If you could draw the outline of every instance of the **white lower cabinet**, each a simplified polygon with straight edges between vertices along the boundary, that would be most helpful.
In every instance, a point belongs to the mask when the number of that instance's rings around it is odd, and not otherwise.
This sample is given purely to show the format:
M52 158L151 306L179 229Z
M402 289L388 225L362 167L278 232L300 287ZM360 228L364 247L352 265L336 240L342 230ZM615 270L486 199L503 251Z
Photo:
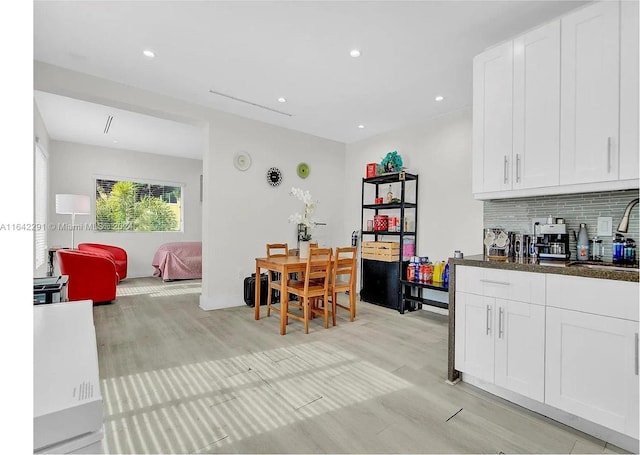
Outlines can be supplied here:
M512 301L504 301L498 300L496 314L498 321L495 349L495 384L510 390L539 401L544 400L544 380L545 310L544 306Z
M548 338L545 403L633 437L638 438L638 389L637 360L638 326L637 322L549 307L547 311L546 329Z
M496 297L504 295L524 296L535 299L530 292L515 292L522 283L539 283L541 278L544 288L544 275L521 272L504 273L503 271L476 269L457 271L456 286L462 289L477 289L478 293L456 291L455 332L455 357L456 369L470 375L539 401L544 400L544 337L545 309L542 305ZM457 269L469 269L463 267Z
M638 283L621 282L573 277L548 276L547 292L546 335L547 342L545 382L546 386L545 403L637 439L639 419L638 340Z
M494 382L495 357L494 336L492 329L493 322L494 304L495 299L456 291L455 334L455 366L457 370L471 375L488 382Z
M639 431L639 350L640 288L637 282L631 282L549 274L486 269L479 267L455 266L455 368L475 384L518 402L520 396L535 400L538 404L522 401L537 411L630 450L637 450Z

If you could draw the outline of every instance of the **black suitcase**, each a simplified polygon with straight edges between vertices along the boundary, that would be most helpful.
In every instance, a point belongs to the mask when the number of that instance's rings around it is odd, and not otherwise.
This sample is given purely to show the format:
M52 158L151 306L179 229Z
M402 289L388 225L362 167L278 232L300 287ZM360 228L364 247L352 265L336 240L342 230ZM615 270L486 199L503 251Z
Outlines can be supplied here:
M254 272L250 277L246 277L244 280L244 300L247 305L251 307L255 307L255 284L256 276ZM266 305L267 301L268 283L267 273L262 273L260 276L260 305Z

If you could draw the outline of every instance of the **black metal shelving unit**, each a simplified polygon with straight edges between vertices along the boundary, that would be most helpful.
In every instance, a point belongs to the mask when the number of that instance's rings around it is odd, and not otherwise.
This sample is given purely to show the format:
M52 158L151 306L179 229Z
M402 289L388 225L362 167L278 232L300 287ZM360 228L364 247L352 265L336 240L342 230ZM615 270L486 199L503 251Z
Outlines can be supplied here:
M381 237L398 237L400 245L400 256L398 261L390 262L367 259L361 259L362 286L359 297L364 301L395 309L402 313L404 312L403 295L401 281L406 278L406 267L409 261L403 261L404 244L407 238L412 238L417 248L418 190L418 175L405 172L395 172L362 179L361 204L361 217L362 239L368 238L377 241L382 241ZM365 230L365 213L372 216L391 211L399 211L399 231L391 232L387 231ZM400 188L399 202L377 204L365 202L366 193L371 193L364 190L370 185L374 187L374 198L385 196L384 186L392 184ZM414 222L414 228L410 231L405 231L405 220L408 214L413 214Z

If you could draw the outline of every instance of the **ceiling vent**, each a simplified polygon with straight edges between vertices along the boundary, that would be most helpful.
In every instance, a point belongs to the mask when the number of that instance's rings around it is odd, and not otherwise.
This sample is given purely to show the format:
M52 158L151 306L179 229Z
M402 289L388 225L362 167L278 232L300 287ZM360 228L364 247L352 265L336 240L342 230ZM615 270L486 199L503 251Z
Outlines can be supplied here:
M281 111L265 106L249 101L216 91L210 89L209 91L210 93L224 97L256 107L273 112L290 117L292 117L292 114Z
M113 119L113 116L109 115L106 122L104 129L104 134L108 134L110 129L111 124Z

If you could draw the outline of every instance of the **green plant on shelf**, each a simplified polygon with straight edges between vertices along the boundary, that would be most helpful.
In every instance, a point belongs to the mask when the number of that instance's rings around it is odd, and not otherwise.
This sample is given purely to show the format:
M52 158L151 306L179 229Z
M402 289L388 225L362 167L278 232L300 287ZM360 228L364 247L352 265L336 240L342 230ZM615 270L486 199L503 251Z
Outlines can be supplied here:
M403 168L403 161L400 155L396 151L388 152L383 160L382 160L378 169L378 173L397 172L401 171Z

